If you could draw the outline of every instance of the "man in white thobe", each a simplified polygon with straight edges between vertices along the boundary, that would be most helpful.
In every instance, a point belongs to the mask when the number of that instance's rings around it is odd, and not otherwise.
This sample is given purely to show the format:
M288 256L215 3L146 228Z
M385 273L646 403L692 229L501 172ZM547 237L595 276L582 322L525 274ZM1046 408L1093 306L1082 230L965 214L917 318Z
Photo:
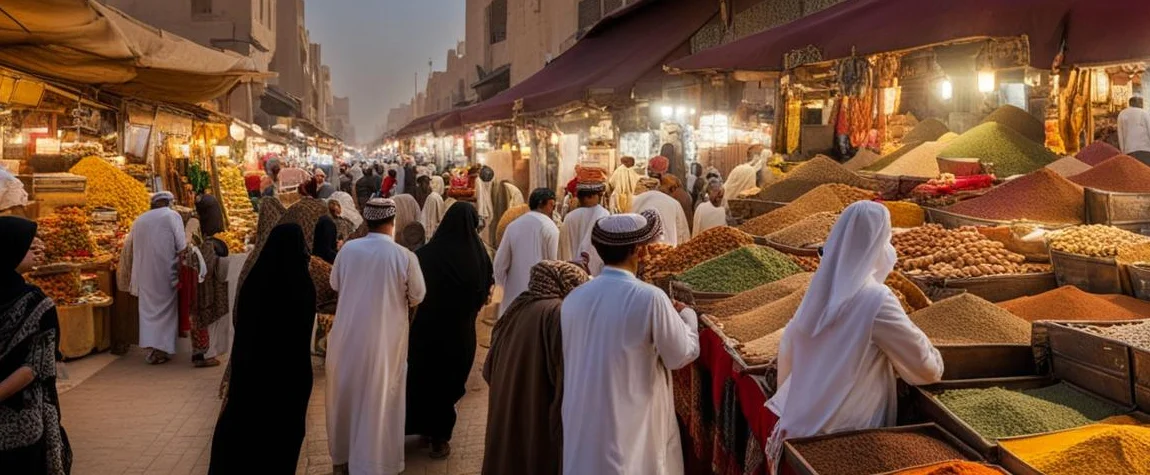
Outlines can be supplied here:
M1120 148L1125 155L1137 152L1150 152L1150 112L1143 108L1143 97L1132 97L1129 101L1129 107L1118 114L1117 125Z
M432 191L425 200L421 214L421 221L424 225L426 233L426 239L430 240L446 212L447 207L441 195L437 191Z
M684 243L690 239L690 225L680 202L668 194L659 190L659 180L644 177L640 182L640 189L645 188L649 191L641 191L633 200L631 209L637 213L647 210L652 210L657 212L662 222L663 230L663 235L659 242L675 246Z
M694 311L670 300L659 288L642 282L635 277L639 259L662 230L658 214L648 211L641 214L613 215L598 221L591 239L607 266L598 277L572 291L563 302L560 317L564 370L562 409L563 433L563 474L644 474L676 475L684 472L681 445L675 416L670 371L684 367L699 356L697 317Z
M706 230L727 225L727 211L723 204L724 196L724 190L721 182L717 180L712 180L708 182L707 194L707 200L700 203L696 209L694 215L694 221L692 229L692 237L697 236Z
M599 183L581 183L576 186L576 194L579 204L578 208L569 212L564 219L560 232L559 259L565 261L580 261L582 257L582 246L590 237L593 226L597 220L610 214L600 203L605 184Z
M608 179L608 184L611 190L610 194L609 207L612 212L617 213L627 213L631 211L631 202L639 181L642 177L634 169L635 159L629 156L625 156L620 159L621 164L616 169Z
M529 198L529 212L508 225L495 256L493 267L495 281L503 290L503 296L500 306L500 316L520 294L527 289L530 278L530 269L536 264L544 260L554 260L558 259L559 230L551 217L556 207L555 193L547 188L538 188L532 192Z
M180 214L170 208L175 196L167 191L154 194L151 199L151 210L140 215L134 223L130 233L132 237L132 259L131 282L139 297L139 346L149 350L146 361L152 364L164 364L175 352L179 329L178 296L177 292L179 255L187 246L185 230Z
M391 199L377 198L368 201L363 214L370 231L366 237L350 241L341 249L332 268L330 284L340 296L326 354L326 413L330 453L336 474L371 475L394 475L404 471L405 395L409 310L423 300L426 290L418 260L414 254L396 243L393 238L395 206Z

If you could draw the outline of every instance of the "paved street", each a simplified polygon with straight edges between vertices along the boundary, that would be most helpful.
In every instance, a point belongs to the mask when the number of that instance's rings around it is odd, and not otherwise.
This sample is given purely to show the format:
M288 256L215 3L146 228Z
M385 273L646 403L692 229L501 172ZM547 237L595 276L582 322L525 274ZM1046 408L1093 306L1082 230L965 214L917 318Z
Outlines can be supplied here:
M75 455L73 473L78 475L163 474L206 474L210 457L210 442L220 403L217 393L223 368L193 369L185 356L158 367L145 365L142 352L136 350L116 360L62 395L63 418ZM409 439L406 474L479 474L483 455L488 390L479 373L487 350L481 346L467 386L467 394L458 406L459 417L453 440L453 455L446 461L433 461ZM324 376L321 360L317 358L314 385L308 413L307 435L297 470L297 474L329 474L332 469L328 452L324 410ZM480 341L484 346L489 339L490 328L480 323Z

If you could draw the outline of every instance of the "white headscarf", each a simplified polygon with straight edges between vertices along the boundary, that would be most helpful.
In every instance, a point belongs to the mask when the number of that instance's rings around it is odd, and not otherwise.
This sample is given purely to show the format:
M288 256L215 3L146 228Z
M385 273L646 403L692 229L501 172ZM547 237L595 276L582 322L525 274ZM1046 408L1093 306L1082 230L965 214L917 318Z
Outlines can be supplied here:
M356 229L363 223L363 218L357 210L353 199L350 194L343 192L335 192L330 196L329 200L335 200L341 204L341 216L350 220Z
M889 210L875 202L858 202L847 207L834 226L824 248L824 255L799 308L784 330L783 341L792 351L790 359L812 370L795 372L779 366L780 384L789 384L788 396L783 404L782 413L767 446L768 457L777 462L783 439L814 435L833 428L826 427L850 392L860 370L864 354L871 342L871 331L879 309L889 291L883 284L896 263L896 251L892 245Z
M735 167L730 173L724 184L724 194L723 207L727 206L727 202L733 198L738 198L738 194L745 190L756 187L756 178L758 175L758 169L750 164L743 164Z
M445 183L443 177L438 175L434 175L430 177L430 185L432 190L442 196L444 195L445 189Z

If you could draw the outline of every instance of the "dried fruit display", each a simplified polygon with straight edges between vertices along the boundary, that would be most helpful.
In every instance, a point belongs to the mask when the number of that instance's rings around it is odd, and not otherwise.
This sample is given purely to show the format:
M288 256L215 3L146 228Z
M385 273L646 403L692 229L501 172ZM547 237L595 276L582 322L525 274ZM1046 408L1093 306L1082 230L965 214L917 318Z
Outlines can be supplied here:
M1026 272L1025 257L1007 250L1002 243L988 239L971 226L953 230L947 230L938 225L932 224L895 235L891 240L899 256L898 268L910 275L928 275L945 278L966 278Z
M1128 246L1143 244L1150 242L1150 238L1114 227L1103 225L1086 225L1073 227L1050 233L1048 236L1049 248L1067 253L1094 257L1117 257L1121 249Z
M215 234L213 237L222 241L226 244L230 254L233 254L246 252L245 236L233 231L229 230Z
M805 272L815 272L818 268L820 264L820 258L817 256L806 256L788 255L794 263L800 267Z
M39 288L58 305L75 305L81 297L81 276L78 268L66 271L47 274L29 274L25 276L29 283Z
M870 200L876 197L875 192L840 184L824 184L803 195L794 201L782 207L757 217L751 219L742 224L739 229L753 235L766 236L798 222L807 217L820 212L829 212L838 213L854 202Z
M45 264L64 262L78 262L90 260L96 257L98 253L98 249L91 235L90 218L86 211L78 207L63 207L57 209L54 214L40 218L38 222L37 236L44 242Z
M683 244L662 253L652 258L648 267L647 274L648 280L655 280L675 275L688 270L708 260L747 245L753 244L754 240L753 236L727 226L723 226L707 230Z
M117 211L121 227L129 228L134 220L141 214L148 210L150 195L144 185L104 159L94 156L90 156L81 160L71 168L70 173L87 177L87 205L89 210L102 206L113 208Z
M647 246L647 252L640 258L639 267L639 272L638 276L643 280L649 282L655 281L651 276L653 271L657 270L653 265L658 261L664 258L665 255L675 248L673 246L663 243L653 243ZM665 278L665 275L660 276Z
M229 232L234 233L241 241L254 234L258 220L255 210L245 188L243 175L239 167L219 165L219 178L223 205L227 213Z

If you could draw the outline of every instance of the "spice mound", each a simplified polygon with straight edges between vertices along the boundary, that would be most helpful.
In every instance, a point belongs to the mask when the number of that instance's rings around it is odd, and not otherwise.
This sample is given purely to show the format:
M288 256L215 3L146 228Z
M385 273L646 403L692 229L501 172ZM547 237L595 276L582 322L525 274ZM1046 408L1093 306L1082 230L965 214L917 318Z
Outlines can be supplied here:
M1047 320L1076 321L1095 321L1128 320L1150 318L1150 303L1124 295L1098 295L1087 293L1074 286L1068 285L1033 296L1026 296L999 303L1001 307L1028 321Z
M870 200L876 197L875 192L840 184L825 184L819 186L790 203L770 212L751 219L742 224L738 229L754 235L765 236L778 231L816 213L824 212L839 213L853 202Z
M819 475L852 475L881 473L943 461L966 458L956 448L944 441L923 432L864 431L805 442L790 441L795 449Z
M1082 173L1069 177L1070 181L1082 186L1112 192L1139 193L1150 193L1150 167L1136 159L1127 155L1119 155L1108 159L1091 169Z
M908 142L904 140L904 145L883 156L878 160L867 166L862 170L872 172L878 172L889 166L900 158L910 153L924 142Z
M1030 323L986 300L969 293L949 298L936 302L930 306L909 315L910 319L936 344L980 344L989 343L1012 344L1029 344L1031 340L1031 327Z
M1048 234L1049 248L1068 253L1093 257L1116 257L1124 247L1150 242L1150 238L1114 227L1103 225L1087 225L1073 227Z
M751 341L737 348L747 364L752 365L766 364L772 362L777 358L780 344L783 336L784 327Z
M657 257L652 259L646 271L646 275L649 280L659 279L681 273L706 261L747 245L753 244L754 240L753 236L731 227L722 226L707 230L677 247L671 248Z
M838 213L828 212L820 212L807 217L802 220L783 229L765 236L770 241L788 246L799 248L818 245L826 241L838 217Z
M1085 326L1085 330L1107 337L1118 340L1139 348L1150 350L1150 321L1146 321L1141 323L1133 324L1107 326L1103 327L1099 326Z
M924 178L935 178L941 174L937 159L942 150L947 147L948 143L941 141L926 142L895 160L877 173L884 175L899 176L908 176Z
M836 183L847 185L858 188L877 189L877 183L872 180L859 176L828 157L822 156L818 156L802 164L789 173L781 180L767 187L758 195L758 199L769 201L784 202L792 201L823 184Z
M1001 475L1004 473L999 470L980 463L966 461L954 460L897 472L896 475Z
M1082 188L1051 170L1044 168L1028 175L1012 180L991 190L979 197L960 202L944 209L950 212L978 218L1000 220L1029 220L1050 223L1082 223L1084 214L1084 194Z
M1002 442L1003 446L1023 461L1047 475L1076 475L1086 473L1102 475L1150 475L1150 427L1133 423L1110 422L1106 423L1089 425L1070 431Z
M1075 157L1087 164L1093 166L1097 165L1108 159L1123 153L1117 148L1104 141L1095 141L1078 152Z
M741 343L748 343L781 329L789 322L798 309L806 292L804 288L775 301L747 312L732 317L720 323L725 336ZM765 354L762 356L774 356Z
M982 123L994 122L1008 127L1019 134L1036 143L1041 144L1045 143L1045 127L1042 122L1029 113L1015 106L1007 104L1002 106L995 110L984 119Z
M701 304L697 308L704 313L722 319L726 318L758 308L780 299L797 291L807 288L813 276L813 272L803 272L741 292L729 298Z
M800 268L783 253L761 246L745 246L698 265L680 275L680 280L692 286L693 290L700 292L737 293L801 272Z
M950 131L947 125L938 119L930 118L918 123L914 128L901 139L903 143L908 143L932 141L937 140Z
M1072 177L1081 174L1090 170L1091 166L1071 156L1067 156L1048 165L1045 167L1065 177Z
M851 171L859 171L873 164L882 158L881 156L872 150L865 148L861 148L855 155L855 156L843 164L843 167Z
M951 142L939 153L939 157L950 158L977 158L985 165L991 165L995 176L1004 177L1030 173L1061 158L1048 150L1038 142L1029 139L1007 126L994 122L986 122L962 134Z
M1017 391L996 387L981 389L962 389L948 390L936 395L938 401L982 436L991 440L1075 428L1105 419L1123 413L1122 409L1110 403L1094 397L1062 383L1058 383L1047 387Z
M923 208L917 204L905 201L885 201L881 203L889 210L891 217L891 224L893 228L912 228L923 225L925 218L925 212Z

